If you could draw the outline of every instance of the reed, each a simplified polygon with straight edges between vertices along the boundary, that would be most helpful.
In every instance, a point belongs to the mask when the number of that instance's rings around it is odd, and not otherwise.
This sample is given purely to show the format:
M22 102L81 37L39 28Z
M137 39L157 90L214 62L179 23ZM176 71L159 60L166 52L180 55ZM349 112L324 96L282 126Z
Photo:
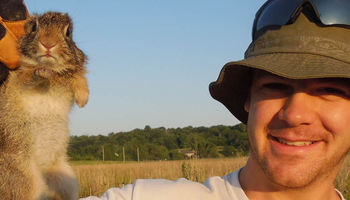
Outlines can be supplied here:
M347 155L345 159L340 170L339 171L337 177L334 182L335 187L342 193L345 199L350 200L350 193L349 195L350 189L350 155Z

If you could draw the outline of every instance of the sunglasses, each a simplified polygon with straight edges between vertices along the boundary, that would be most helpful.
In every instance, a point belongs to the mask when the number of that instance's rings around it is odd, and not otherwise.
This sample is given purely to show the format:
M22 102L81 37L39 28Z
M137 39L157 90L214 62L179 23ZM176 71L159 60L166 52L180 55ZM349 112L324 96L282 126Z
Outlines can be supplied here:
M293 23L297 18L301 12L306 6L312 9L316 15L317 19L321 24L326 26L330 25L350 28L350 0L269 0L257 11L255 19L253 25L253 29L252 34L253 40L257 39L260 36L267 30L274 29L281 26Z

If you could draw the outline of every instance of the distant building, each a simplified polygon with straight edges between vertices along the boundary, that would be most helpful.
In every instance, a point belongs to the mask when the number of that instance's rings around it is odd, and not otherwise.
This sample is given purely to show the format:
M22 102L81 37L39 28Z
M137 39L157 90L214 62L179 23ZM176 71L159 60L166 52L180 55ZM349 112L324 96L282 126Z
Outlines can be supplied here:
M194 150L190 151L182 150L180 150L178 151L184 154L189 158L191 159L196 157L196 154Z

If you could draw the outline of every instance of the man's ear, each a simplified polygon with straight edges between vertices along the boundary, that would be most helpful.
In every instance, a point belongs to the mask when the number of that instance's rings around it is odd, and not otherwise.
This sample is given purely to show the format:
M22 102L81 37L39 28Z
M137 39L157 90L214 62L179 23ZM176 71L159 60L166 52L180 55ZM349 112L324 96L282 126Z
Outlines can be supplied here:
M249 113L250 109L251 97L251 90L250 88L247 99L246 100L244 106L245 111Z

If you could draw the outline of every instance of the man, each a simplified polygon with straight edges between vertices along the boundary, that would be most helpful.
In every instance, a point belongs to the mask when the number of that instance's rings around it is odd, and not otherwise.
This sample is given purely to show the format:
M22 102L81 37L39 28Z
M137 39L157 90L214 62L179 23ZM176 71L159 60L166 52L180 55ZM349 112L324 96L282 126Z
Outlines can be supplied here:
M229 63L224 67L217 82L210 84L210 91L213 97L221 102L239 119L248 125L248 136L250 143L250 156L246 165L241 171L239 178L241 186L249 199L339 199L339 194L334 190L333 182L350 147L350 114L350 57L349 16L343 16L341 12L349 12L350 1L311 1L275 0L268 2L258 11L253 28L253 42L246 52L246 59L242 61ZM252 81L246 78L252 76Z
M22 0L0 0L0 86L4 82L8 75L8 70L17 68L18 66L19 55L17 49L17 41L20 36L24 34L24 23L25 19L29 16L26 6Z
M350 0L268 0L257 13L253 28L253 41L247 49L244 60L225 64L217 81L210 84L209 89L212 96L225 105L236 118L247 124L250 144L250 156L244 168L223 177L211 177L203 184L182 179L171 181L161 179L149 180L139 180L122 188L112 188L106 191L101 198L93 197L85 198L89 200L100 199L107 200L128 199L157 200L193 199L204 200L227 199L251 200L296 199L334 200L344 199L334 187L333 182L345 156L350 147L350 69L350 11Z

